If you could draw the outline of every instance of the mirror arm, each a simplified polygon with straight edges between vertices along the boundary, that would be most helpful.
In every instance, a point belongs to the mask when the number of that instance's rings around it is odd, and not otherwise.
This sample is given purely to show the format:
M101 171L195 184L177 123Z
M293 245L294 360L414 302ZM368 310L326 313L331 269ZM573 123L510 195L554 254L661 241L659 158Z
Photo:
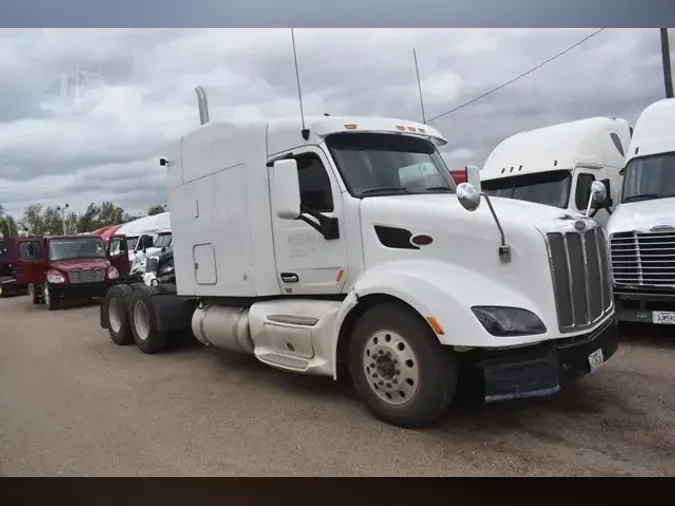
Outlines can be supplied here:
M326 240L330 240L339 239L339 229L337 225L337 218L327 217L319 212L301 205L301 213L298 219L306 223L323 235ZM317 223L303 215L306 214L317 220Z
M500 235L500 245L498 250L500 259L502 263L509 263L511 260L511 253L510 246L506 243L505 238L505 234L500 222L494 209L490 199L486 193L481 191L480 194L486 201L488 205L490 211L499 231Z

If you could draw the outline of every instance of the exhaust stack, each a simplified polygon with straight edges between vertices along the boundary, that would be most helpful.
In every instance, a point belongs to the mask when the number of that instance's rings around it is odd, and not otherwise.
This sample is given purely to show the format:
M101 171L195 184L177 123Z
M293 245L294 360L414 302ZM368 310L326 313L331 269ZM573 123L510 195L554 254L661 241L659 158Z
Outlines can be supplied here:
M197 93L199 112L200 120L200 124L203 125L210 121L209 114L208 104L206 92L202 86L197 86L195 89L196 95Z

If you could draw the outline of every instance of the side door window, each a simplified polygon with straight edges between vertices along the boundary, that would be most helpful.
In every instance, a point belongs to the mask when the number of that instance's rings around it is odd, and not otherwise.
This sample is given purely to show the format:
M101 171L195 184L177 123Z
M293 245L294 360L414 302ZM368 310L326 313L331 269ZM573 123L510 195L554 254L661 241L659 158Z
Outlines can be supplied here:
M320 212L334 212L334 207L333 197L330 179L325 167L318 155L314 153L304 153L294 157L297 162L301 202L302 207Z
M19 244L19 259L26 261L41 261L43 258L42 249L37 241L26 241Z
M591 193L591 184L595 181L595 177L593 174L585 173L579 173L577 176L577 180L575 194L575 202L577 210L581 211L585 211L588 205Z
M118 256L122 254L124 250L123 249L123 238L119 237L111 237L109 244L109 256Z

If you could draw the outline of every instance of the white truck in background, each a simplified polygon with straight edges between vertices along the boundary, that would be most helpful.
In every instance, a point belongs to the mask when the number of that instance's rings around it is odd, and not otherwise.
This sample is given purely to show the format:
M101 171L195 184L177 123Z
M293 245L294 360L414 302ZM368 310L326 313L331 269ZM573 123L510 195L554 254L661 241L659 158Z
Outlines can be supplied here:
M619 204L609 221L607 229L611 244L611 256L613 280L618 317L623 321L648 322L659 324L675 324L675 99L669 98L658 101L648 106L638 118L627 154L627 161L623 175L623 186Z
M250 354L269 366L294 373L350 378L361 399L380 419L409 428L435 423L452 403L459 373L468 367L483 374L486 401L549 395L601 366L617 350L618 336L610 279L607 245L603 229L590 218L569 215L555 208L512 199L491 198L481 192L478 168L466 169L467 182L456 186L437 148L448 142L433 128L412 121L375 117L326 117L244 122L209 122L205 92L197 87L202 125L173 144L160 164L167 167L168 202L171 209L176 283L120 285L112 288L101 305L101 325L117 345L136 343L145 354L163 350L172 332L188 329L205 345ZM605 199L597 187L591 198Z
M594 117L549 126L515 134L502 141L490 154L481 171L481 183L484 191L490 195L517 199L544 204L577 213L586 213L593 181L601 181L607 187L607 200L593 206L591 216L605 227L615 205L619 200L622 179L620 173L625 165L625 160L631 137L631 130L626 120L606 117Z
M170 215L169 211L155 215L148 216L123 224L115 233L125 235L127 239L127 249L131 266L130 269L130 274L132 274L143 271L148 257L156 255L164 248L171 247L173 242L172 237Z

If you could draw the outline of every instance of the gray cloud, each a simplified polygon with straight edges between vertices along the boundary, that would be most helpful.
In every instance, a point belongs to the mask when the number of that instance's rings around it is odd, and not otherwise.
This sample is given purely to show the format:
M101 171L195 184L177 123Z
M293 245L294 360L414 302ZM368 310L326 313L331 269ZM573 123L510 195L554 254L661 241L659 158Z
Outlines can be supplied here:
M0 33L0 205L18 215L25 205L39 201L46 204L67 202L79 211L91 200L110 199L133 211L144 211L152 204L165 202L164 172L156 162L167 144L198 124L194 85L201 84L207 88L213 117L255 118L298 114L297 94L289 30L89 30L17 31ZM296 39L306 113L311 114L387 115L418 120L421 116L411 49L417 49L427 117L437 115L503 83L581 39L591 30L296 30ZM444 154L450 165L481 164L498 142L517 131L595 115L623 117L633 123L642 109L664 95L658 31L654 30L608 30L550 64L490 96L431 123L450 140ZM45 108L46 89L60 73L78 68L102 76L92 82L79 110ZM57 85L52 97L60 98L61 88Z

